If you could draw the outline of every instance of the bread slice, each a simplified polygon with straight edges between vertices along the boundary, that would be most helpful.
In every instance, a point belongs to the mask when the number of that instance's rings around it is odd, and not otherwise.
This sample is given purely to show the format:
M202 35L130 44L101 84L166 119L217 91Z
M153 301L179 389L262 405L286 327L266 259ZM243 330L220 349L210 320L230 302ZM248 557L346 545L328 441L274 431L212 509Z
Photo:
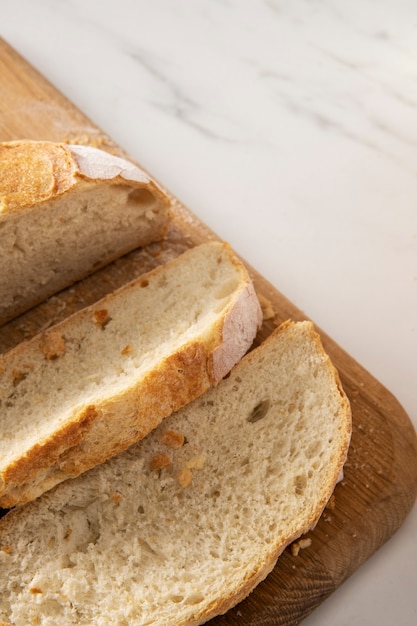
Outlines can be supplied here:
M75 476L124 449L147 434L165 417L221 380L250 347L262 321L261 308L247 271L226 243L212 242L192 248L167 264L163 265L4 355L0 360L0 506L7 507L32 499L62 480Z
M0 143L1 176L0 181L0 267L0 325L131 250L162 238L166 232L170 216L168 198L148 175L130 162L93 147L70 145L41 141L16 141Z
M42 626L108 626L177 626L201 624L239 602L270 572L284 547L314 526L333 491L346 457L351 433L350 408L337 374L310 322L287 322L240 361L224 381L162 422L150 435L115 458L72 481L65 482L36 501L7 514L0 522L0 619L17 626L37 623Z

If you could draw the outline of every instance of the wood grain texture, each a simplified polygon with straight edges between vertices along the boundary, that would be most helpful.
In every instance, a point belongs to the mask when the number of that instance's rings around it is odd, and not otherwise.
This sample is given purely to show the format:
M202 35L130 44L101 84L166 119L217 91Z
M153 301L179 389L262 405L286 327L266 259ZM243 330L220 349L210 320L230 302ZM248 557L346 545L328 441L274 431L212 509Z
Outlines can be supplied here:
M211 621L212 625L291 626L297 624L334 591L398 529L411 509L417 494L417 437L409 418L392 394L356 362L319 328L324 344L340 374L343 385L351 402L353 414L353 435L343 480L336 488L334 496L315 529L307 535L312 544L295 555L289 547L280 558L274 570L247 599L226 614ZM0 40L0 141L27 138L90 144L126 156L113 141L2 40ZM186 249L210 238L218 238L172 195L175 216L166 241L135 251L0 328L0 353L5 351L155 266L177 255ZM249 268L261 298L269 302L273 313L265 320L256 342L262 341L276 325L288 318L307 319L303 313L253 269Z

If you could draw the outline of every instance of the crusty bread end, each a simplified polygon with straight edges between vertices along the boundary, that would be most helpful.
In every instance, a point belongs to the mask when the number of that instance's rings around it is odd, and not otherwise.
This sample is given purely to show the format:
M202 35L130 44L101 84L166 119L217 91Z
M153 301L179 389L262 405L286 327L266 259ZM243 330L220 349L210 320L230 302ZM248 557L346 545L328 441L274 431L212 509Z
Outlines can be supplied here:
M0 228L2 244L0 248L0 324L12 319L52 295L132 250L163 238L167 231L171 215L169 199L159 186L141 169L130 162L93 147L61 144L45 141L22 141L0 143L1 176L0 181Z

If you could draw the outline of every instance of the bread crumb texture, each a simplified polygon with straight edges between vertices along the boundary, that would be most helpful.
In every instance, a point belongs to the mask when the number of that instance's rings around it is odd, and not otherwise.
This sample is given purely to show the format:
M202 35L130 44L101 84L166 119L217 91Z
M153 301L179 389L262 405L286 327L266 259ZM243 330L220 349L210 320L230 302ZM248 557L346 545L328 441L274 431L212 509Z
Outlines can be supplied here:
M310 538L304 538L292 543L291 546L291 552L293 556L298 556L300 550L310 547L312 543L312 539Z
M43 626L108 626L201 624L238 602L270 571L280 553L294 541L293 553L310 546L310 538L298 539L314 526L332 493L347 452L350 436L350 410L336 375L310 323L285 324L241 361L224 381L164 421L150 435L115 458L73 480L68 481L29 504L7 514L0 523L0 619L17 626L36 624ZM182 446L168 445L175 440L167 432L180 433L184 438Z

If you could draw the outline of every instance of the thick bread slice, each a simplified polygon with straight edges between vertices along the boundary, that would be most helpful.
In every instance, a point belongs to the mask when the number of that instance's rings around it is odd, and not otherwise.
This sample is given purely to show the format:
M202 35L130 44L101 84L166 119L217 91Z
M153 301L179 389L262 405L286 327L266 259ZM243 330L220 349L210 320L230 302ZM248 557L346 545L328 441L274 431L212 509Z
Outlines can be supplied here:
M146 173L131 163L93 147L60 144L42 141L16 141L0 143L0 241L0 324L27 310L55 293L135 248L161 239L166 232L170 216L168 198Z
M191 249L172 261L147 274L6 354L0 360L0 506L6 507L32 499L62 480L75 476L124 449L147 434L166 416L220 381L251 346L262 320L262 312L248 273L227 244L212 242Z
M250 352L219 385L162 422L155 431L117 457L73 480L62 484L34 502L6 515L0 523L0 618L17 626L36 624L43 626L108 626L176 626L201 624L239 602L267 575L286 546L315 525L334 488L346 457L351 433L350 407L336 373L310 322L288 323L281 326L259 347Z

